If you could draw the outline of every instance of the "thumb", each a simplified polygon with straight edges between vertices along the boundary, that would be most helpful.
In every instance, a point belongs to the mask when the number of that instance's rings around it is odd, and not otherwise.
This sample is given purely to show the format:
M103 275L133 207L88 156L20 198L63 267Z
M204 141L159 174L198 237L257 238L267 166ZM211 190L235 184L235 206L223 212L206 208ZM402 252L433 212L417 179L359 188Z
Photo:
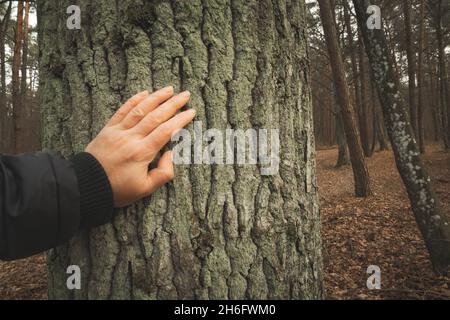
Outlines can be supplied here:
M156 191L160 187L174 179L174 168L172 158L172 152L167 150L160 159L156 168L150 171L149 171L147 179L148 181L147 194L149 195Z

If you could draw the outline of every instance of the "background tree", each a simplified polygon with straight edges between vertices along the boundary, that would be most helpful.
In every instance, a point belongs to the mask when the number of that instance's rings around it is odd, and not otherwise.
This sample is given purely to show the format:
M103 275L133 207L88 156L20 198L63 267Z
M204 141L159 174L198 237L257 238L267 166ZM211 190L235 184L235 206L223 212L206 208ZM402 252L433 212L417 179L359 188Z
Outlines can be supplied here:
M356 125L355 114L354 109L351 103L349 90L347 82L337 37L336 26L334 15L330 2L327 0L319 0L320 13L326 41L329 53L335 85L336 85L338 101L341 108L346 138L348 144L350 157L352 165L355 183L355 193L357 197L365 197L371 194L369 174L364 160L364 156L359 137Z
M420 0L420 19L418 53L418 68L417 72L418 100L417 114L418 118L417 123L418 126L417 131L417 139L421 153L424 154L426 150L425 148L424 125L425 98L424 97L425 91L424 60L425 33L425 0Z
M398 88L394 66L383 30L369 30L366 25L367 17L366 13L369 3L365 0L353 0L360 29L362 33L379 94L389 135L395 156L397 167L405 185L418 226L423 236L436 272L443 274L447 273L450 263L450 228L447 218L441 211L439 202L433 190L431 179L427 173L422 162L419 149L414 136L405 105Z
M433 19L433 23L437 41L439 85L439 91L441 118L443 128L444 144L446 150L450 150L450 95L448 85L448 77L446 57L445 49L446 45L446 39L444 23L446 17L448 18L450 14L449 4L448 1L438 0L428 0L429 10Z
M414 48L412 32L411 13L411 8L412 4L410 0L403 0L403 4L405 27L405 31L406 39L405 41L407 57L408 69L409 93L409 109L413 131L418 142L419 140L419 136L418 111L416 97L416 56Z
M6 37L10 22L10 18L12 7L12 1L9 1L6 8L0 5L0 9L3 17L0 24L0 82L1 80L0 97L0 151L4 151L9 141L6 128L7 124L8 105L7 100L7 90L6 67Z
M21 106L20 79L19 72L21 68L23 36L23 14L24 10L23 1L18 1L17 14L14 42L14 51L12 67L12 106L13 110L14 132L13 138L14 144L14 150L19 152L20 144L18 144L24 140L21 137L21 128L19 124L21 121L21 112L22 114Z
M306 18L304 1L235 0L231 1L119 1L113 6L110 1L78 1L82 14L82 29L77 31L66 30L65 10L71 2L38 0L40 57L40 82L44 123L43 138L45 147L58 150L67 156L82 150L124 100L135 92L147 88L154 89L169 84L192 91L191 103L206 128L276 128L280 130L280 170L278 175L264 177L252 166L199 166L177 167L177 179L146 200L128 208L109 225L81 234L67 245L51 252L49 256L49 298L124 298L167 299L171 298L250 299L266 298L315 299L322 297L322 274L320 228L316 183L308 59L305 34ZM82 290L74 292L66 289L66 267L72 264L80 265L83 276Z

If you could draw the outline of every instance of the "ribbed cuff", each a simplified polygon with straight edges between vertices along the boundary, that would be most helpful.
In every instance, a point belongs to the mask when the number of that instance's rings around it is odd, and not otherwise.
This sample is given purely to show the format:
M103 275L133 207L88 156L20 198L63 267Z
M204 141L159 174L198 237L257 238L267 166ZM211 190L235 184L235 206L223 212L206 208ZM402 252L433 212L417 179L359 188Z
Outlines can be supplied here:
M87 229L99 226L107 223L111 221L113 217L113 195L111 185L104 169L94 156L85 152L75 155L72 160L78 181L78 185L80 194L80 229Z

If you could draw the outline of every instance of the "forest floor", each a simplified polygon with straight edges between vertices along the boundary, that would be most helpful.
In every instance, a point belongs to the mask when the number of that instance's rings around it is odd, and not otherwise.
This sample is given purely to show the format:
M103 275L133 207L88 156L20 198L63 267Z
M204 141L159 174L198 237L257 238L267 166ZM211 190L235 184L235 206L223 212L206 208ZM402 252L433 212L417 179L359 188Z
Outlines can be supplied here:
M321 198L324 252L326 298L331 299L450 299L450 278L434 276L424 243L416 226L405 191L395 166L394 159L391 151L377 153L367 161L373 184L374 195L366 199L357 199L353 196L352 167L334 168L337 155L336 149L318 151L318 180ZM0 262L0 299L47 299L45 256L39 255L34 257L14 262ZM444 212L450 217L450 154L442 152L439 146L429 146L425 162L436 183L436 190L441 200ZM378 265L381 269L381 290L369 291L366 286L368 275L366 271L369 265Z
M358 199L354 197L351 166L338 169L334 168L337 158L337 150L320 150L317 157L318 165L318 181L320 192L323 231L326 293L329 299L450 299L450 278L437 276L433 273L425 245L416 225L406 193L395 165L392 151L380 152L368 160L368 164L374 195L366 199ZM440 146L429 146L424 160L430 174L434 180L436 191L442 203L442 210L450 220L450 154L442 152ZM369 291L366 284L369 276L366 272L370 264L381 267L381 290Z

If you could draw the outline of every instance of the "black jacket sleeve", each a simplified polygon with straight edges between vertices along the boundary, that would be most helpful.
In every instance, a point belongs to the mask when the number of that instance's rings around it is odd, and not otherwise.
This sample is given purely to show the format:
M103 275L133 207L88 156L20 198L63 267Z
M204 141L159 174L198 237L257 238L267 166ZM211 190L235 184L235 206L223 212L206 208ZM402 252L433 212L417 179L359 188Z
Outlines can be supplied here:
M98 226L111 221L113 214L113 199L111 187L106 174L99 162L91 155L87 153L78 154L70 161L51 153L39 153L34 154L15 156L0 156L0 260L10 260L22 258L44 251L62 244L69 240L78 230Z

